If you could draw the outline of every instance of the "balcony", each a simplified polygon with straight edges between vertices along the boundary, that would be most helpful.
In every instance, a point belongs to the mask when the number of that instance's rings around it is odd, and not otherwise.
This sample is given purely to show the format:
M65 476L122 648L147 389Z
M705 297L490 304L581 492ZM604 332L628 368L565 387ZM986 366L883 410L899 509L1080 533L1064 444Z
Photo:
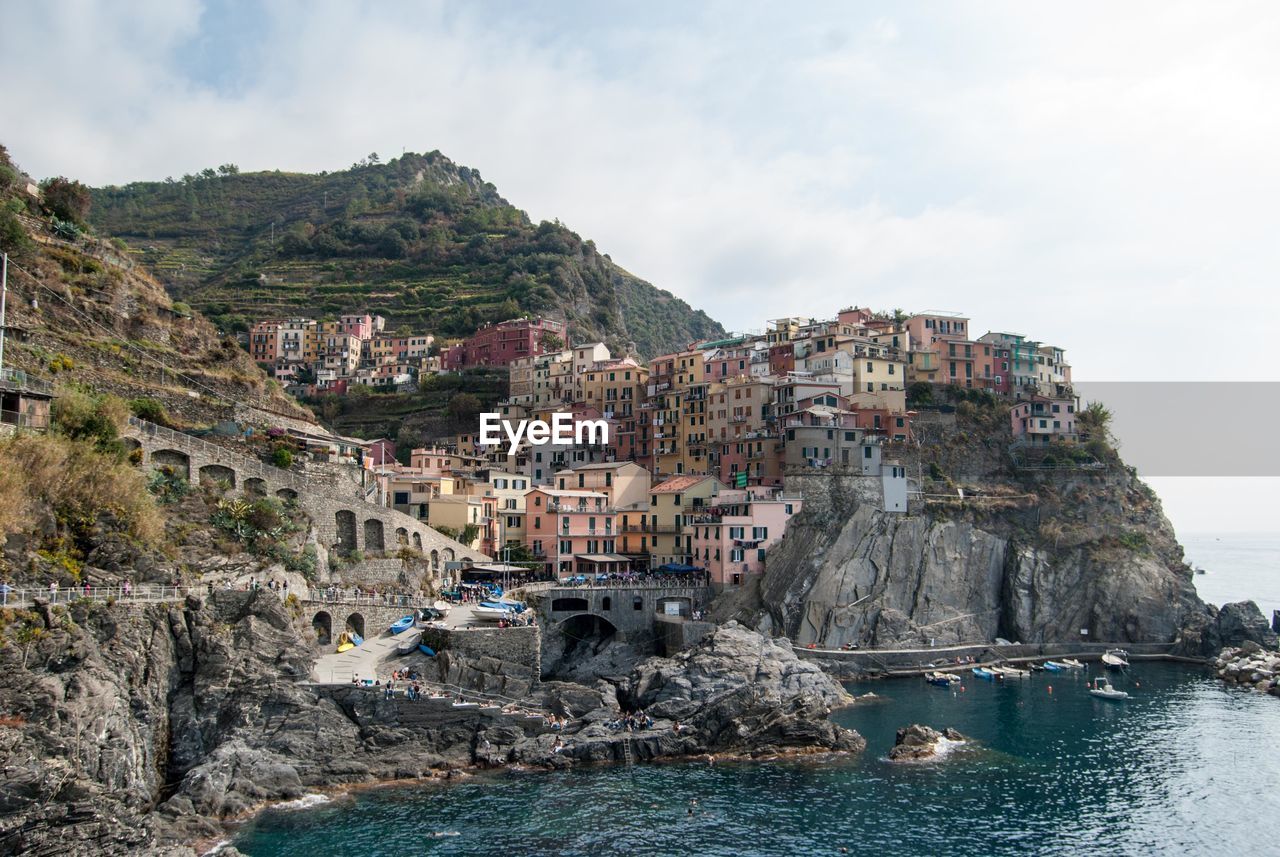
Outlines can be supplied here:
M679 534L682 528L677 527L673 524L650 524L640 525L627 525L620 528L620 533L661 534Z

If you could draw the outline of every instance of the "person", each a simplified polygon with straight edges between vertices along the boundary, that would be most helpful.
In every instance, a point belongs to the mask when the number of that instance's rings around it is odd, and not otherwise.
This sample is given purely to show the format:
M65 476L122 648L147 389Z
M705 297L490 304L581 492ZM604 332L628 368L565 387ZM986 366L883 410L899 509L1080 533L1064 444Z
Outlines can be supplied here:
M56 581L50 581L49 587L50 603L56 603L58 592L58 585Z
M132 590L132 584L130 580L125 580L123 583L123 594L125 598L130 597Z
M14 591L12 586L6 581L0 582L0 606L7 606L9 594Z

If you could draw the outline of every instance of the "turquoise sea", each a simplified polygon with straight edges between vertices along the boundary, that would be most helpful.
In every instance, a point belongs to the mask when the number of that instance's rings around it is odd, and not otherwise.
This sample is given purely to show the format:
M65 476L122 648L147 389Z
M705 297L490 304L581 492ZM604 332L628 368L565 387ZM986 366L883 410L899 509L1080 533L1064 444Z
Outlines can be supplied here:
M584 855L797 855L842 853L907 855L1280 854L1280 699L1224 687L1203 668L1141 662L1115 682L1132 697L1116 704L1088 696L1081 673L1045 673L1003 685L967 677L962 690L939 689L914 679L851 684L851 691L880 697L834 715L869 739L868 752L853 759L749 763L688 763L521 774L502 772L459 783L373 789L306 808L270 810L244 826L233 843L248 855ZM1212 541L1187 540L1189 558L1211 570L1196 580L1205 599L1224 601L1248 597L1280 608L1266 551L1259 546L1272 539L1270 557L1280 556L1280 541L1273 537ZM975 740L940 761L901 765L884 760L898 728L915 722L957 729Z

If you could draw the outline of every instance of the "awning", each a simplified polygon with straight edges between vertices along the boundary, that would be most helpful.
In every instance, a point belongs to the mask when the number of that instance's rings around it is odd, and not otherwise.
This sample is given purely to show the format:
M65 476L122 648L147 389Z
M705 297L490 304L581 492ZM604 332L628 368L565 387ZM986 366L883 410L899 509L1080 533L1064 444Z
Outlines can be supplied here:
M630 563L631 559L625 556L616 554L581 554L575 555L575 559L599 564L612 563Z
M694 566L681 563L667 563L655 569L660 572L671 573L689 573L704 570Z

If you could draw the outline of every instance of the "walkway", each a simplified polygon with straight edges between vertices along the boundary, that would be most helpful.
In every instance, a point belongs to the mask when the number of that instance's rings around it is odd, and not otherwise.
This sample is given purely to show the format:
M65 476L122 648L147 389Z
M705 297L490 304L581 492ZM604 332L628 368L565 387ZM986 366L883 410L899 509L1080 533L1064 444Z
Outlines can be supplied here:
M422 629L410 629L394 636L382 635L366 640L360 645L341 653L334 652L320 657L312 668L312 678L316 683L329 684L350 684L353 679L374 681L377 677L377 668L382 661L396 654L395 649L403 641Z

